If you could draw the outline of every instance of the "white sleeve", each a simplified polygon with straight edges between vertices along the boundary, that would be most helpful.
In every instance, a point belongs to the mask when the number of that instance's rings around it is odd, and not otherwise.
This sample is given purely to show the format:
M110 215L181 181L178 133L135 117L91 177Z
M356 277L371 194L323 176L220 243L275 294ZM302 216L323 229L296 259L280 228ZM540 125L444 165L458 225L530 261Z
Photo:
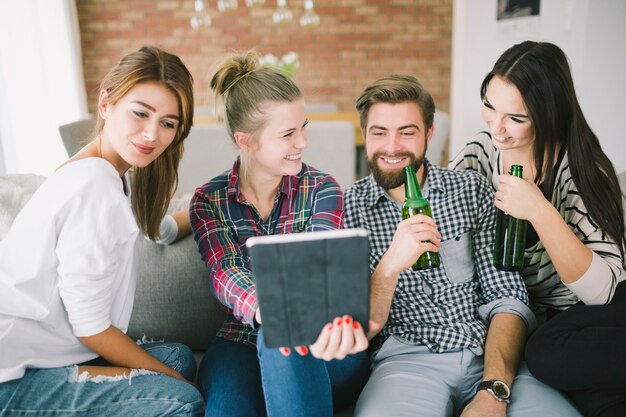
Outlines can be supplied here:
M56 250L58 259L59 291L75 336L80 337L90 336L102 332L111 325L111 308L115 282L120 266L128 256L133 256L126 253L120 253L126 242L139 232L128 206L125 211L112 195L107 195L111 198L105 203L91 196L83 195L83 198L76 200L60 229Z
M577 297L587 305L597 305L606 304L611 301L618 283L626 279L626 275L623 270L620 271L608 263L599 255L592 251L592 261L587 271L579 279L574 282L569 284L565 284Z
M160 224L159 230L161 237L156 239L155 238L155 242L160 244L167 245L171 244L175 241L178 234L178 228L177 224L175 220L171 215L167 214L163 218Z

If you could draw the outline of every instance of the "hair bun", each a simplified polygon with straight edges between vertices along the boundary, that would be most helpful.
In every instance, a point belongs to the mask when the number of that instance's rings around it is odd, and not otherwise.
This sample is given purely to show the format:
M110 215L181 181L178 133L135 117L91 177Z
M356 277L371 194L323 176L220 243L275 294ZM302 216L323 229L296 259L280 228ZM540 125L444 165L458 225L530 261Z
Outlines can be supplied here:
M210 84L211 89L218 95L224 95L239 81L243 78L255 72L260 66L260 62L258 54L254 51L248 51L248 52L231 56L219 65L211 79Z

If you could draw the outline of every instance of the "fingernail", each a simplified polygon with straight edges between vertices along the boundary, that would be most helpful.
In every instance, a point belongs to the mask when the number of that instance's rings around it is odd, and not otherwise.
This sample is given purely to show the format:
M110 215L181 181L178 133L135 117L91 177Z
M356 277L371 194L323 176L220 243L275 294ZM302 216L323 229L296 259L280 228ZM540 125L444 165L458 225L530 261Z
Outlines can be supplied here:
M342 321L341 317L340 319L338 319L336 324L337 326L341 326L342 322Z
M332 323L328 325L328 331L332 331L333 327L333 324Z
M345 323L349 325L351 322L351 318L350 316L346 317L345 322Z
M287 347L282 347L280 348L279 348L281 353L286 356L290 354L290 349Z
M308 353L308 348L305 346L300 346L296 348L301 355L307 355Z
M360 324L356 321L353 322L353 327L354 329L358 329L359 325Z

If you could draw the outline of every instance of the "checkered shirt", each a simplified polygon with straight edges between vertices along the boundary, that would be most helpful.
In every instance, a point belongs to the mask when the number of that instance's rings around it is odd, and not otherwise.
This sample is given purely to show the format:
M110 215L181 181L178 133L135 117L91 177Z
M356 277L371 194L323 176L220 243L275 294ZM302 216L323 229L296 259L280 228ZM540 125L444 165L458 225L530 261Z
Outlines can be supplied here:
M457 172L434 166L426 160L427 180L422 194L429 200L437 227L442 236L442 246L440 250L441 267L421 271L405 270L400 274L387 321L379 335L372 342L372 348L375 352L389 336L393 335L409 343L425 345L433 352L443 352L463 348L482 354L488 322L495 313L512 313L522 317L530 330L534 325L534 317L528 306L528 295L519 273L501 272L494 268L491 261L496 217L493 192L486 179L476 172ZM390 245L398 223L402 220L401 208L370 176L356 182L345 192L345 228L362 227L370 231L370 271L374 271L384 253Z
M343 224L343 199L340 187L332 177L304 164L299 174L283 178L276 195L271 213L265 222L256 209L240 191L238 179L238 161L231 169L196 190L190 204L190 218L194 236L202 258L208 269L214 295L231 313L216 335L223 338L255 346L257 332L254 327L254 317L257 307L256 289L245 244L248 238L256 236L340 229Z

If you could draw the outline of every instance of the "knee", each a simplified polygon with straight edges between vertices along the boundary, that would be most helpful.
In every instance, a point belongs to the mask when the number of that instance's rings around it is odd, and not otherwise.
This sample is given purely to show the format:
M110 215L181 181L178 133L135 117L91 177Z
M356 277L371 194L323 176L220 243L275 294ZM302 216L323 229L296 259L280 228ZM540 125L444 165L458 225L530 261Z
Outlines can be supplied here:
M178 343L173 343L178 353L177 364L178 365L174 368L189 381L193 381L196 375L197 368L197 364L193 353L190 348L185 345Z
M178 388L176 397L180 405L177 412L172 413L177 416L193 416L195 417L204 415L205 403L203 397L197 389L190 384L182 382Z
M157 343L143 348L150 354L166 365L177 371L188 380L191 381L195 378L197 365L193 353L190 348L183 344L179 343Z
M551 336L550 332L546 332L544 328L539 328L536 332L532 334L527 343L525 349L525 360L530 371L536 378L544 382L549 383L550 376L556 372L555 367L557 367L559 354L561 350L557 348L555 341Z

